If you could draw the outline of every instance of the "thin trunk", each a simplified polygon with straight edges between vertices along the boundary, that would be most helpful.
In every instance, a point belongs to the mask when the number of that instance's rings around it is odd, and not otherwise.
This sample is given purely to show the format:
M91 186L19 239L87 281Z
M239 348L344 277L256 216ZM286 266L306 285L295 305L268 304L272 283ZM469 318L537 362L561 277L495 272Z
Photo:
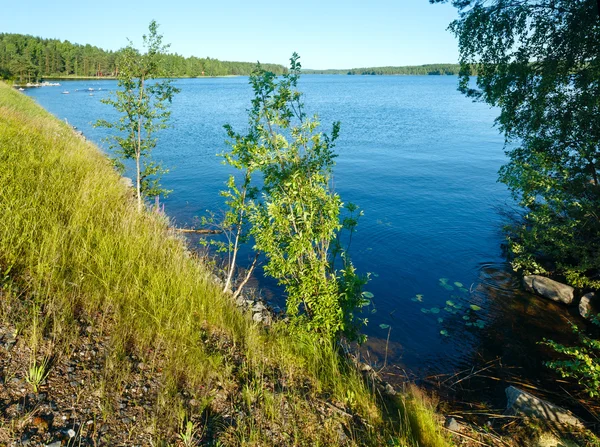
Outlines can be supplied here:
M231 288L232 279L236 261L239 243L239 240L241 236L243 221L244 211L242 207L240 212L240 217L238 223L236 235L234 245L232 257L230 263L228 267L228 273L225 285L223 291L226 292ZM246 172L245 185L242 196L242 206L244 206L245 202L245 198L248 188L247 184L249 180L249 174L250 173Z
M259 255L258 252L255 256L255 257L253 262L249 268L246 275L244 279L240 284L233 295L234 300L235 299L240 295L243 288L249 280L256 266L258 259Z
M144 84L144 76L142 75L141 79L140 92L138 106L138 137L136 154L137 186L138 212L142 210L141 180L141 171L140 167L141 151L141 143L142 123L141 108L143 96Z

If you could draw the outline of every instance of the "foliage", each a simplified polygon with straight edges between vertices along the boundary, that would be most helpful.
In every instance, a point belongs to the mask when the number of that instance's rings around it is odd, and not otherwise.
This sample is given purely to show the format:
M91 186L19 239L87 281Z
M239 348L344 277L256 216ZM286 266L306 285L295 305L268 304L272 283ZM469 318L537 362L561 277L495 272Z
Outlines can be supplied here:
M579 336L579 346L569 347L555 342L551 340L544 340L543 344L551 347L558 353L569 358L565 360L555 360L546 362L546 366L555 369L564 377L574 378L583 386L590 397L595 398L600 397L600 340L594 339L586 335L574 324L572 324L572 331ZM600 322L596 316L592 321L595 325L600 326Z
M121 51L108 51L88 44L82 45L56 39L47 39L26 35L6 33L0 33L0 79L18 78L22 81L35 81L45 77L61 77L65 76L84 77L115 77L119 69L119 58ZM208 57L202 58L193 56L186 58L177 54L165 54L160 63L160 70L170 77L193 77L208 76L249 75L255 64L248 62L228 62ZM278 73L282 73L286 70L282 65L268 64L266 69Z
M49 373L49 358L44 358L39 364L33 356L31 364L25 376L25 381L31 385L34 393L38 392L39 387L42 383L47 377Z
M509 162L500 169L500 180L505 183L524 209L523 221L510 228L509 245L514 256L514 267L528 273L533 272L564 275L574 286L600 288L600 215L600 85L597 81L600 76L600 4L595 0L530 0L513 2L507 1L451 0L460 11L460 18L449 26L459 39L461 69L460 90L470 97L501 108L497 123L505 135ZM478 68L476 87L471 83L468 71L476 63ZM435 3L449 0L430 0Z
M90 335L80 333L82 320L102 332L107 352L99 351L97 361L106 366L90 373L103 382L102 391L119 395L124 384L139 377L130 360L133 355L156 375L156 397L150 401L149 410L139 417L135 427L156 426L155 445L175 441L177 433L188 429L182 426L181 410L207 434L199 441L208 445L304 445L339 446L345 436L358 446L382 446L392 437L399 438L404 446L449 445L436 423L437 417L430 409L419 414L418 430L408 431L402 421L397 420L399 402L387 400L383 406L380 397L346 358L340 356L335 343L319 341L305 332L293 331L285 324L274 324L267 332L240 311L212 280L207 268L166 225L155 213L137 212L135 201L98 148L76 136L71 128L42 109L33 100L0 82L0 269L3 289L0 318L21 329L25 343L36 314L31 312L32 301L40 306L40 331L51 344L46 352L50 356L64 356L69 346L80 347ZM242 406L242 388L255 382L263 395L253 403L251 414ZM325 402L340 407L348 395L353 395L352 419L333 411L323 410ZM20 291L7 293L6 287L11 284ZM118 398L111 409L118 416ZM202 405L190 408L192 398ZM231 404L223 406L221 396ZM168 434L166 441L159 433Z
M143 45L146 51L142 54L130 44L120 53L119 60L118 85L121 89L116 92L116 97L105 98L102 102L115 108L121 115L118 121L113 123L99 119L95 125L116 130L118 134L111 137L108 141L113 141L112 147L119 158L118 163L122 160L134 160L135 164L136 181L135 186L139 209L141 209L144 198L152 198L169 192L159 187L160 175L167 172L160 164L150 160L150 154L157 144L157 139L153 136L156 131L166 128L170 114L167 105L179 91L169 79L153 80L162 75L160 68L160 59L169 45L162 45L162 36L158 34L158 25L153 20L149 26L149 34L143 36Z
M458 64L427 64L416 66L398 66L372 67L345 69L335 69L317 70L303 69L302 72L306 74L336 74L359 75L458 75L460 67Z
M348 246L343 246L340 239L340 230L345 229L349 231L348 245L360 214L354 204L345 205L349 215L340 223L341 198L332 190L331 181L335 155L333 149L339 134L340 124L335 122L330 135L319 131L318 117L307 117L297 86L301 68L298 55L294 54L291 60L290 72L279 79L259 65L249 80L255 94L249 114L249 132L244 135L234 132L230 126L226 126L232 150L224 155L226 163L242 171L241 180L238 186L234 177L230 178L227 192L230 221L238 226L238 234L253 237L255 249L264 254L267 261L263 271L284 286L287 294L287 313L297 325L330 337L344 334L352 338L357 338L359 326L367 322L356 315L357 310L368 302L361 291L368 279L357 274L348 254ZM252 186L255 173L260 180L259 186Z

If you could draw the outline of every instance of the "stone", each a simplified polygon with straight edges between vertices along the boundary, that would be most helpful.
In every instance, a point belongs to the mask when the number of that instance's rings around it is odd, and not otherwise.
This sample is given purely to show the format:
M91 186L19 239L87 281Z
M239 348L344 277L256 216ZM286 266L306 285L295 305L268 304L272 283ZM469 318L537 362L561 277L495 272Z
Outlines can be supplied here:
M128 177L121 177L120 181L121 181L122 184L129 188L133 188L134 184L132 179Z
M393 396L397 394L396 390L395 390L391 384L387 383L385 385L385 390L386 394Z
M455 432L460 431L460 425L456 420L455 418L451 417L447 417L444 424L445 428Z
M258 312L256 313L254 313L252 318L254 322L258 322L259 323L263 321L263 318L262 313Z
M590 292L582 296L579 305L579 311L580 315L584 318L590 318L600 313L600 297L594 292Z
M561 283L545 277L537 275L528 275L523 278L523 282L525 289L529 292L534 293L556 302L561 302L568 305L573 303L575 297L574 292L574 288L570 286Z
M265 310L266 310L266 308L263 303L262 304L259 300L252 308L253 312L261 312Z
M523 414L530 417L535 418L556 424L569 425L581 428L583 427L583 423L570 412L549 402L539 398L527 392L521 390L513 386L508 386L505 391L507 398L507 403L506 414Z

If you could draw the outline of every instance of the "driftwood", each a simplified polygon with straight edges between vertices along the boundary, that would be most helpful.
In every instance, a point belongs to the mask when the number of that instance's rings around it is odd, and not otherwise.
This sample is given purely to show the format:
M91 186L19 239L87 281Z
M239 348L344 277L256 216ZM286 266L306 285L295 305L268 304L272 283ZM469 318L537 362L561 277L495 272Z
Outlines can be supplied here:
M184 233L205 234L221 234L223 230L207 229L197 229L177 228L172 228L176 231Z

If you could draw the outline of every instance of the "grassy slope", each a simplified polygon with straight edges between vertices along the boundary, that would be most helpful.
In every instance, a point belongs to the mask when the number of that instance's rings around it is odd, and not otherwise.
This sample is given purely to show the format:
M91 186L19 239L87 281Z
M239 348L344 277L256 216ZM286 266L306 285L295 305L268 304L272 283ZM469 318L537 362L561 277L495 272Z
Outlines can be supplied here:
M44 355L60 355L77 336L77 322L84 319L110 337L111 352L104 361L106 388L115 389L125 373L123 359L132 352L164 377L155 412L147 417L158 429L152 442L174 440L183 420L202 420L210 428L202 443L228 445L383 445L391 441L398 445L447 446L424 401L408 394L383 402L355 370L339 359L331 347L313 343L310 339L289 333L282 324L267 332L238 310L210 279L210 274L157 215L137 213L131 196L98 148L76 136L70 128L36 105L33 101L0 82L0 270L2 309L0 319L16 323L39 357L41 351L34 346L44 337L53 339L54 349ZM235 410L231 419L220 417L221 410L211 403L218 388ZM204 404L191 407L190 399ZM331 412L332 405L345 410ZM354 415L350 420L344 412Z

